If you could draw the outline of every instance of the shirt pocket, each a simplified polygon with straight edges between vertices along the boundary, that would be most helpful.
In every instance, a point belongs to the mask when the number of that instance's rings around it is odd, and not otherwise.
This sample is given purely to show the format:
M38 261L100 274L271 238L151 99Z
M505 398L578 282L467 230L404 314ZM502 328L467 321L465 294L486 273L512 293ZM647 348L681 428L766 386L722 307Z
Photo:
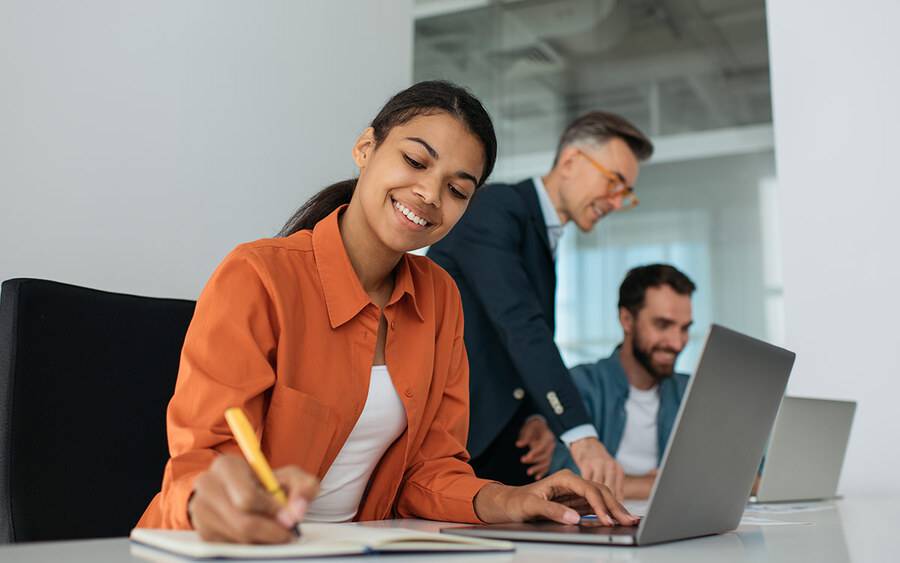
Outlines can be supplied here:
M337 417L333 410L311 395L277 383L273 390L267 414L262 440L264 450L268 454L273 469L286 465L295 465L314 476L325 472L321 470L336 430Z

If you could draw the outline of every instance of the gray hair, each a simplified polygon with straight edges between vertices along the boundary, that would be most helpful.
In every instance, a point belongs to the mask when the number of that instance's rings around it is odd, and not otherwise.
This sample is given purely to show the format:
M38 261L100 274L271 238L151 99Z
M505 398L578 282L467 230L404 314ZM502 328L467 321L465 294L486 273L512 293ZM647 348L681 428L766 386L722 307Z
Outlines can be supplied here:
M563 133L559 142L554 160L555 166L563 149L569 146L578 144L582 145L587 144L597 146L601 146L613 138L620 138L626 143L639 161L644 161L650 158L654 149L652 142L634 125L624 118L616 114L599 111L595 111L580 116L570 124Z

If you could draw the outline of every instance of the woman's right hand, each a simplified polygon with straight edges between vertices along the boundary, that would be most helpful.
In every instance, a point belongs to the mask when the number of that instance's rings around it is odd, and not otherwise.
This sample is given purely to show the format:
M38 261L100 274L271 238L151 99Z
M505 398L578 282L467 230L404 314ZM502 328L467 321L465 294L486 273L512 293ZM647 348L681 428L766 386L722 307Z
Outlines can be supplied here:
M274 472L288 498L288 503L283 507L261 485L248 464L242 457L234 455L221 455L213 462L208 470L196 479L193 493L188 504L188 511L193 526L203 540L221 542L266 544L271 543L286 543L294 538L293 529L304 517L309 503L315 498L319 488L319 482L315 477L294 466L282 467Z
M485 523L521 522L539 519L545 519L564 524L579 524L581 515L595 514L601 523L608 526L623 525L635 525L641 520L631 515L605 485L585 480L565 468L534 483L517 487L493 483L485 484L473 499L476 515Z

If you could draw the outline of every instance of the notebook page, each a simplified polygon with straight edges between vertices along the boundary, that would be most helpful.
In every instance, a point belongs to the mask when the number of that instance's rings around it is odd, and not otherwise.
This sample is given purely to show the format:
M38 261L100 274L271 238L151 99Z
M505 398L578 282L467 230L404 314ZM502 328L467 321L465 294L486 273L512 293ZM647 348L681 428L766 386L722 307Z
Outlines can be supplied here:
M384 528L350 524L327 524L307 523L302 525L303 536L294 542L277 545L253 545L205 542L193 531L134 529L131 535L132 541L159 549L200 559L217 558L240 559L268 559L360 554L372 551L400 551L405 552L428 551L473 551L512 550L514 546L510 542L422 532L401 528Z

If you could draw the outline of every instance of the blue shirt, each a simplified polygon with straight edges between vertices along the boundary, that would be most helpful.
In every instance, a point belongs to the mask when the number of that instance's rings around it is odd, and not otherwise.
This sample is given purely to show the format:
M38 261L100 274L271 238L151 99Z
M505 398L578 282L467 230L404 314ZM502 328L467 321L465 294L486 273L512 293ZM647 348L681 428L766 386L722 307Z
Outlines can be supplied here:
M600 440L612 456L616 455L625 429L626 415L625 405L629 395L629 383L619 357L618 347L609 358L599 360L595 363L576 366L570 370L574 382L581 395L589 416L598 432ZM660 462L673 427L678 410L686 389L689 377L685 374L676 373L658 383L660 398L657 422L658 453L657 466ZM550 473L566 468L578 473L578 469L567 448L557 444L550 467Z

